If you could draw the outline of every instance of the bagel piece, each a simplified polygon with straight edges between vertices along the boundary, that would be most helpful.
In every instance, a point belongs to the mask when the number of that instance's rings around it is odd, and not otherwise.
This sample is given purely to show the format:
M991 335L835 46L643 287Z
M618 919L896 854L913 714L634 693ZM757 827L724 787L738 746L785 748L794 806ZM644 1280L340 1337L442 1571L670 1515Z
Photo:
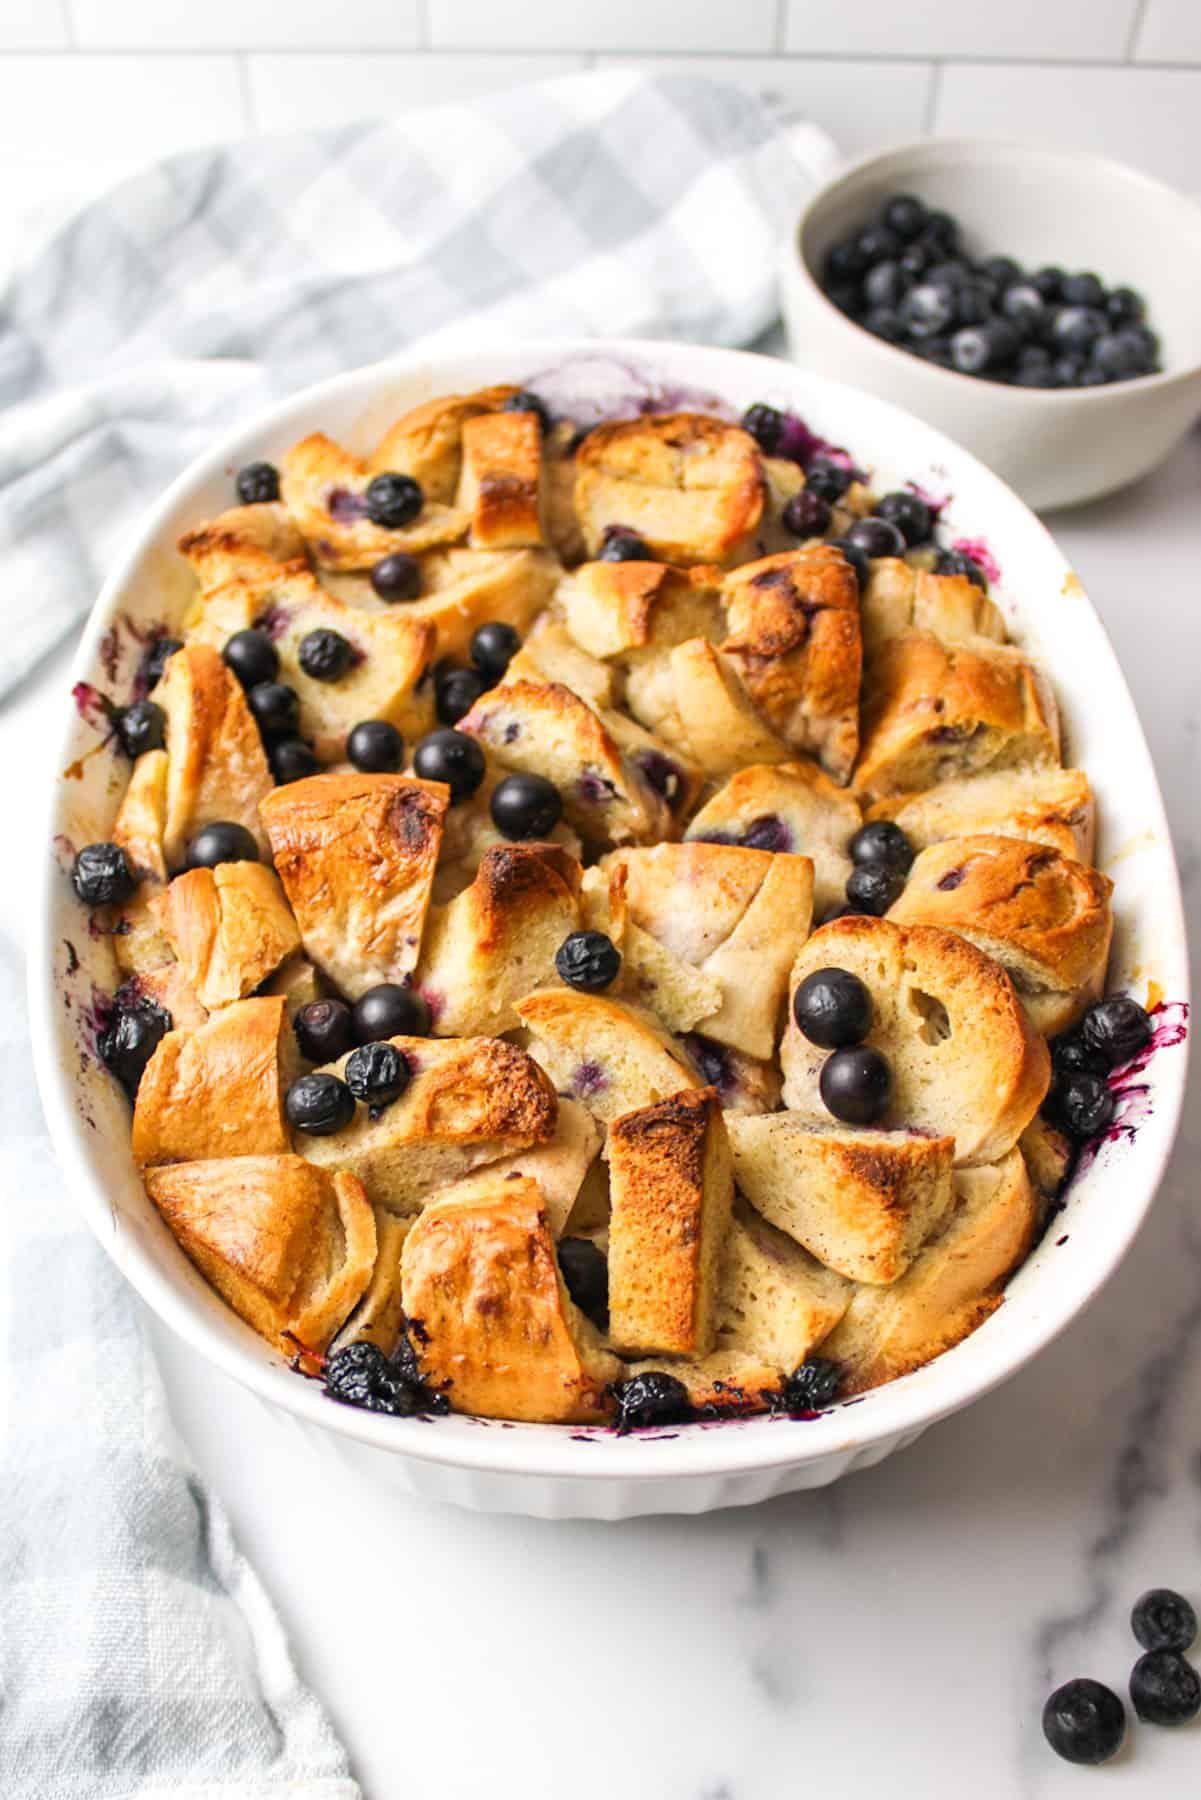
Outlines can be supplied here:
M443 1188L438 1199L474 1199L491 1186L521 1177L537 1181L551 1234L557 1239L562 1236L585 1185L597 1164L603 1142L600 1128L580 1103L560 1096L554 1133L544 1142L505 1156ZM606 1178L606 1202L603 1212L606 1223L608 1214Z
M602 1125L608 1126L615 1118L683 1091L704 1086L688 1062L685 1051L651 1014L619 1000L562 987L540 990L517 1002L515 1008L530 1037L530 1051L560 1093L579 1100Z
M543 523L541 422L535 412L504 411L479 414L464 421L461 434L462 458L456 505L469 515L469 542L473 547L486 550L539 547L544 543Z
M929 633L949 645L967 645L980 637L1001 644L1007 639L1004 619L998 608L977 585L961 575L938 575L894 557L872 559L861 605L864 659L871 659L886 640L912 632Z
M500 384L465 395L442 395L422 403L397 419L377 444L371 458L371 473L392 472L407 474L419 482L427 501L450 506L460 485L463 456L463 432L466 424L482 415L497 412L518 391L512 384Z
M699 637L716 644L726 635L720 588L720 570L706 566L678 570L665 563L633 560L622 562L593 561L580 566L560 583L556 597L567 630L578 646L594 658L636 662L664 652L685 641Z
M1037 1111L1050 1082L1050 1059L1045 1042L1032 1026L1008 976L998 964L960 936L931 926L900 926L886 919L855 915L834 920L815 932L803 946L792 971L787 1024L781 1048L785 1105L817 1124L830 1124L830 1116L819 1095L819 1077L827 1052L807 1041L796 1024L791 1005L798 985L811 972L830 967L851 971L867 985L875 1018L865 1041L882 1052L893 1070L893 1101L878 1123L882 1129L907 1129L954 1137L956 1166L995 1161L1011 1149Z
M414 1221L413 1217L400 1217L376 1206L373 1210L377 1246L376 1257L369 1282L360 1299L331 1342L330 1349L335 1351L363 1341L374 1345L390 1360L396 1354L405 1331L401 1268L401 1255L406 1237Z
M156 1006L168 1015L172 1029L183 1031L193 1030L207 1021L209 1012L199 999L180 962L172 961L154 970L131 974L121 985L114 997L114 1006L118 1011L123 1007L134 1008L140 1003Z
M168 758L165 748L144 752L136 760L111 831L111 839L123 848L138 885L130 899L121 905L103 909L118 968L125 974L149 972L169 963L173 954L152 906L169 878L164 851Z
M240 685L214 648L205 644L188 644L170 657L154 695L164 712L167 760L162 801L162 852L168 870L183 866L188 841L204 826L221 820L243 824L264 852L267 843L259 816L259 805L273 790L274 784L258 730Z
M1088 777L1082 770L1048 767L1016 769L943 782L919 794L903 794L876 801L867 810L867 819L894 819L919 851L945 839L995 833L1045 844L1087 865L1094 861L1096 808Z
M721 1044L699 1033L689 1032L680 1040L690 1062L697 1070L704 1082L715 1087L726 1112L757 1114L776 1111L780 1106L782 1078L775 1060L766 1061L751 1057L727 1044Z
M732 661L706 640L696 637L678 645L667 653L629 671L624 700L637 722L692 760L709 778L721 779L749 764L791 762L794 752L770 727L755 708Z
M196 1028L171 1030L158 1042L138 1085L132 1128L132 1151L139 1166L165 1163L207 1161L226 1156L272 1156L290 1151L291 1145L283 1109L284 1094L296 1057L283 997L254 997L227 1004Z
M242 861L192 869L176 877L150 905L200 1003L210 1010L246 997L259 988L300 945L300 933L274 870L259 863Z
M588 433L577 450L574 501L589 555L595 558L603 546L607 529L619 527L638 533L661 562L684 564L724 563L738 560L751 545L764 511L767 485L759 449L749 433L705 414L680 412L599 425Z
M546 611L535 623L508 666L501 685L517 681L556 682L568 688L598 711L612 708L618 696L617 672L614 668L583 650L565 625Z
M417 598L404 604L404 616L416 625L430 627L434 633L431 663L444 659L465 664L469 661L471 639L481 624L497 621L509 624L523 637L550 600L560 572L555 558L540 548L493 550L454 546L421 557L421 591ZM385 607L369 591L360 603Z
M387 528L374 524L367 516L366 491L375 473L385 472L340 446L323 433L315 433L291 447L284 456L281 471L281 497L318 566L344 572L367 570L392 552L415 554L464 539L470 519L463 509L440 503L426 493L418 516L401 528Z
M844 902L846 882L853 867L846 847L861 823L861 809L854 795L834 783L815 762L798 760L774 766L758 764L736 771L693 816L684 833L685 840L739 845L762 850L804 855L813 863L813 913L819 920Z
M304 560L305 543L293 519L281 501L233 507L185 533L178 541L178 549L192 567L203 595L245 576L262 578L279 565Z
M478 789L470 797L457 801L446 814L432 893L433 902L446 905L473 882L486 853L511 842L497 828L491 816L490 799L506 772L498 766L488 766ZM547 841L578 863L584 854L580 839L568 824L560 820Z
M1018 1143L1034 1190L1045 1200L1051 1201L1057 1198L1070 1171L1074 1152L1072 1140L1047 1121L1041 1114L1036 1114L1023 1133Z

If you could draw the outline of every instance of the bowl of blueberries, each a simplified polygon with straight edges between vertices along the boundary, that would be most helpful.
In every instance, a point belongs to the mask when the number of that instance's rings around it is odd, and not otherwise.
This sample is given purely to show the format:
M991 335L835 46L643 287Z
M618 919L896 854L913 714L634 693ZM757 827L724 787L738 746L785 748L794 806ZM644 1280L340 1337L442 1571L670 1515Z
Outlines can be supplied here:
M1030 505L1046 510L1100 497L1146 474L1165 458L1201 412L1201 206L1136 170L1088 154L977 139L930 139L864 159L817 191L783 250L782 303L794 359L900 404L950 434L1010 483Z

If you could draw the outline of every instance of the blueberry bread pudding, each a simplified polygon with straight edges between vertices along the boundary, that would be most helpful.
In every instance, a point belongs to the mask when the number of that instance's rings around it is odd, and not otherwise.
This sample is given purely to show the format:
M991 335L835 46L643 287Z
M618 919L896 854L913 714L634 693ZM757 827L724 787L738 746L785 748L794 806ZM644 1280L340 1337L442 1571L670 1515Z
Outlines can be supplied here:
M1038 1235L1080 1145L1112 1122L1111 1072L1145 1050L1152 1026L1134 999L1105 996L1112 883L1094 867L1094 801L1085 772L1064 766L1054 693L1007 629L980 564L940 541L937 510L914 489L877 496L847 458L762 404L737 423L702 412L650 413L581 430L530 392L498 387L429 401L395 422L369 456L317 435L237 474L235 505L182 537L192 597L143 658L137 697L109 717L130 772L108 839L74 851L73 885L120 971L97 1041L101 1060L130 1098L132 1153L164 1225L225 1303L336 1399L375 1410L630 1427L766 1409L805 1415L922 1366L986 1320Z

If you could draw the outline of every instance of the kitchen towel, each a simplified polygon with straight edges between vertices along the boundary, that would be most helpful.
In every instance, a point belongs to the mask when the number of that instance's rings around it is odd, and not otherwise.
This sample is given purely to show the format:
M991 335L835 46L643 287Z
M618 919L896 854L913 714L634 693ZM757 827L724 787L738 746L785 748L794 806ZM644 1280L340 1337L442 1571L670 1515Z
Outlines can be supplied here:
M12 689L82 617L122 540L148 501L221 430L280 395L419 341L433 349L513 334L640 335L750 344L773 323L777 241L834 157L828 138L738 89L700 79L612 72L567 79L387 121L177 155L123 184L76 216L9 282L0 303L0 549L5 578L0 693ZM158 1373L121 1278L73 1215L36 1119L14 946L0 956L0 1043L8 1287L0 1402L7 1424L0 1498L0 1792L6 1800L351 1800L360 1793L320 1706L299 1682L271 1604L234 1547L225 1515L172 1440ZM0 754L21 765L0 718Z

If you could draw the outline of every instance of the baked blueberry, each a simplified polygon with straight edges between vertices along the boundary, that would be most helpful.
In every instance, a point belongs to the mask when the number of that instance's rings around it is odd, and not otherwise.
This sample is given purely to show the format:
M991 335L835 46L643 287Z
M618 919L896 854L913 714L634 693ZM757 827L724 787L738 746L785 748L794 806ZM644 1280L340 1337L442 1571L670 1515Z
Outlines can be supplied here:
M615 1426L619 1434L636 1429L686 1422L691 1416L691 1406L686 1388L678 1378L661 1371L649 1371L616 1383L612 1390L617 1406Z
M348 1086L336 1076L323 1072L313 1072L300 1077L291 1084L285 1098L285 1115L293 1128L312 1136L328 1136L346 1128L354 1118L355 1102Z
M320 764L310 745L298 736L284 738L270 745L268 754L271 770L277 784L284 785L313 776L319 772Z
M1183 1652L1189 1649L1196 1637L1197 1621L1195 1610L1186 1598L1174 1590L1158 1588L1145 1592L1136 1602L1131 1615L1131 1624L1135 1637L1144 1648L1151 1651L1166 1650Z
M819 1090L823 1103L831 1114L842 1122L859 1125L872 1125L885 1113L893 1096L893 1080L890 1065L879 1051L868 1045L835 1049L823 1064L819 1080Z
M838 549L854 571L860 591L866 586L870 573L869 559L863 548L848 538L831 539L832 547Z
M928 503L915 493L902 490L885 494L879 501L875 509L876 515L900 531L907 545L911 547L924 543L930 538L933 527L933 513Z
M1170 1726L1187 1723L1201 1711L1201 1682L1195 1669L1177 1650L1161 1649L1146 1652L1135 1664L1130 1677L1129 1692L1136 1714L1142 1722Z
M1116 1104L1103 1077L1085 1070L1056 1072L1043 1103L1042 1111L1050 1121L1071 1136L1083 1140L1094 1136L1111 1124Z
M419 595L421 586L421 567L416 557L402 552L396 552L382 559L371 568L369 580L373 590L379 598L389 603L412 600Z
M401 768L404 756L403 737L396 727L386 720L365 720L356 725L348 735L346 746L347 759L362 772L395 772Z
M942 575L961 575L986 592L988 583L983 571L973 558L961 551L953 549L939 551L935 563L935 573Z
M492 685L499 682L505 674L511 661L520 647L521 640L515 628L504 620L485 621L473 634L470 644L471 661Z
M830 503L807 486L789 499L783 511L782 520L785 528L796 537L803 539L822 536L829 526L831 515Z
M847 879L846 888L847 901L853 911L881 918L901 895L905 885L905 878L903 874L880 863L867 863L855 867Z
M1072 1072L1082 1070L1097 1074L1105 1074L1109 1066L1106 1056L1087 1045L1077 1028L1056 1038L1050 1045L1053 1065L1056 1071Z
M435 684L435 701L437 717L443 725L453 726L468 713L488 687L488 682L476 668L444 668L437 673Z
M879 865L903 875L908 873L915 856L913 845L904 831L891 820L876 820L868 823L858 829L850 839L847 848L852 861L858 866Z
M414 1379L409 1363L416 1364L409 1345L409 1358L390 1361L376 1344L361 1340L333 1351L325 1360L324 1379L326 1392L333 1400L373 1412L399 1417L409 1417L428 1412L446 1413L449 1406L445 1396L433 1395L419 1379Z
M98 842L83 847L75 856L72 874L73 885L78 898L89 906L120 904L131 897L136 887L136 882L123 847L111 842Z
M303 672L311 679L323 682L333 682L343 678L358 660L358 654L353 645L338 631L328 628L319 628L304 634L298 649L298 661Z
M506 775L493 791L490 802L490 811L493 822L504 836L512 840L547 838L561 819L563 808L561 795L556 787L545 777L531 773Z
M866 517L855 520L846 535L846 541L861 550L869 559L902 556L906 547L906 541L898 526L881 517Z
M429 734L417 744L413 759L415 773L422 779L443 782L449 787L452 803L467 798L477 790L484 777L486 765L484 753L476 739L452 729L444 729Z
M1116 995L1093 1004L1086 1012L1079 1029L1083 1042L1105 1060L1107 1067L1114 1068L1128 1061L1151 1042L1153 1029L1151 1017L1142 1006L1128 995Z
M351 1011L352 1032L356 1043L363 1044L399 1036L425 1037L430 1034L431 1022L429 1007L421 995L396 983L381 983L366 991L355 1003Z
M918 197L911 194L902 193L893 196L884 204L880 214L881 222L897 237L909 243L919 235L926 223L927 213L925 205Z
M421 511L424 503L423 490L417 481L409 476L394 472L387 472L375 476L368 484L365 494L366 516L376 526L386 529L400 529L412 522Z
M258 846L251 832L243 825L234 821L217 821L204 826L189 842L186 850L185 865L188 869L214 868L220 864L244 861L254 862L260 860Z
M929 338L949 329L954 323L956 311L956 293L951 284L945 281L936 283L925 278L909 290L900 309L900 316L908 334L916 339Z
M825 456L815 456L806 467L806 489L834 505L845 495L851 484L852 476L850 471Z
M276 502L279 498L280 490L279 473L275 466L265 461L255 461L239 470L235 479L235 489L238 500L244 505L250 505Z
M532 413L538 418L540 433L544 436L550 431L553 421L545 402L536 394L529 390L519 390L504 401L500 410L509 412Z
M147 653L142 670L143 679L147 690L152 689L162 677L167 660L183 647L183 639L165 635L156 639Z
M273 680L265 680L247 691L247 704L265 742L269 743L298 735L300 716L299 698L294 689L286 684Z
M122 991L118 990L113 1016L96 1041L99 1058L120 1082L131 1100L135 1098L142 1074L154 1051L172 1025L170 1015L162 1008L149 1001L135 999L131 1005L122 1004Z
M638 533L619 526L607 526L604 531L602 544L598 554L598 560L614 562L653 560L653 552Z
M583 992L600 992L612 985L620 971L622 957L612 941L605 933L593 930L582 930L568 934L554 956L556 969L562 980L569 986Z
M165 740L165 714L162 708L151 700L143 699L134 702L116 713L115 728L121 749L134 760L145 751L161 748Z
M1043 1732L1049 1745L1059 1756L1074 1764L1097 1765L1113 1758L1124 1740L1126 1723L1124 1707L1118 1695L1105 1685L1088 1678L1077 1678L1062 1685L1046 1701L1042 1717Z
M813 971L799 985L793 998L793 1013L799 1030L810 1041L828 1050L860 1044L871 1029L874 1014L870 993L861 978L836 966Z
M801 1415L815 1413L832 1404L837 1397L843 1378L842 1366L835 1361L818 1356L812 1356L805 1359L785 1380L783 1395L787 1411Z
M765 455L773 456L779 445L784 423L783 417L779 410L767 404L757 403L747 408L740 421L742 428L752 436Z
M344 1071L345 1081L355 1099L375 1111L379 1111L397 1099L409 1085L411 1074L409 1063L402 1053L392 1044L377 1039L354 1050L347 1060Z
M299 1050L307 1060L318 1063L334 1062L350 1049L354 1041L350 1008L343 1001L335 999L321 999L307 1003L297 1010L292 1024Z
M596 1244L584 1237L571 1236L560 1239L557 1250L559 1265L572 1302L600 1329L607 1332L609 1325L609 1296L607 1260Z
M234 633L226 642L222 654L224 662L246 690L260 684L274 681L279 671L279 658L275 645L266 631L251 627Z

